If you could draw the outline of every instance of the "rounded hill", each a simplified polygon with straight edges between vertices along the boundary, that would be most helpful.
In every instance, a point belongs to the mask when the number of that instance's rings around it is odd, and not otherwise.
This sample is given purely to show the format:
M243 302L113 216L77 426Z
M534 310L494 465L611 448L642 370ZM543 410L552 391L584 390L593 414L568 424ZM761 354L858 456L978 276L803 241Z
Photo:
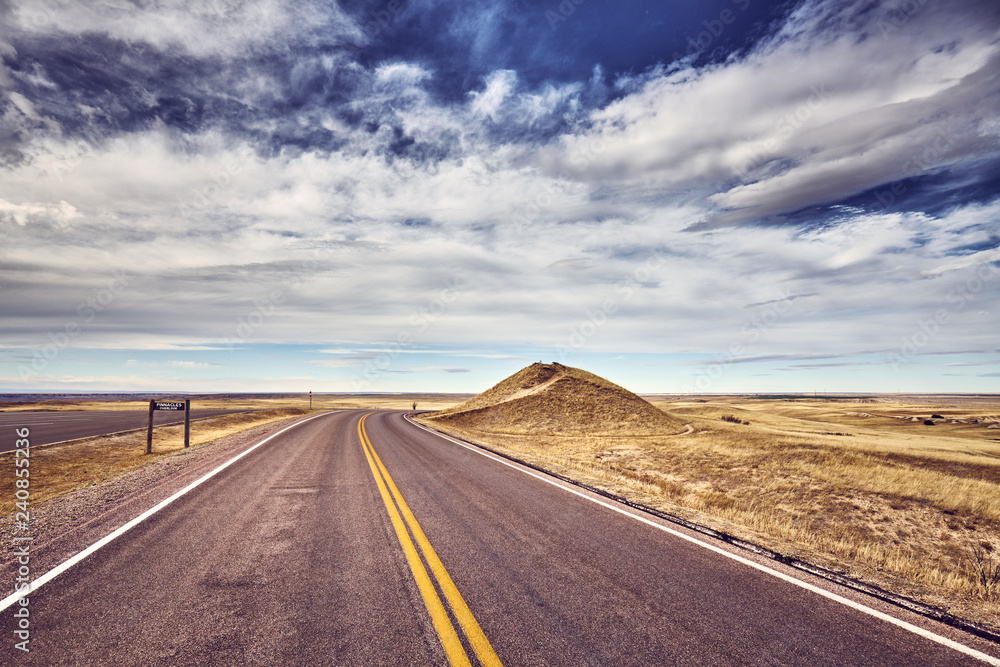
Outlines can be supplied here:
M685 427L680 420L664 412L625 388L589 372L555 363L535 363L510 376L496 385L462 404L425 416L430 422L478 431L522 435L651 435L680 433Z

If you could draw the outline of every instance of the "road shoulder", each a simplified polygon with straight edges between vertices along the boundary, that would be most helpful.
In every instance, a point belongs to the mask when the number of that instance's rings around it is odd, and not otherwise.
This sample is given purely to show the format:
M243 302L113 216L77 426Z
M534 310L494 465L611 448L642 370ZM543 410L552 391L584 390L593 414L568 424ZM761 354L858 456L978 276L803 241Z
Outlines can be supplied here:
M308 417L297 416L264 424L221 438L214 443L160 458L147 464L32 506L29 534L32 539L32 571L40 574L51 569L161 501L212 469L271 434ZM14 513L0 517L0 544L5 545L0 554L0 581L14 582L17 563L13 550L5 547L13 543L13 537L25 534L15 530Z

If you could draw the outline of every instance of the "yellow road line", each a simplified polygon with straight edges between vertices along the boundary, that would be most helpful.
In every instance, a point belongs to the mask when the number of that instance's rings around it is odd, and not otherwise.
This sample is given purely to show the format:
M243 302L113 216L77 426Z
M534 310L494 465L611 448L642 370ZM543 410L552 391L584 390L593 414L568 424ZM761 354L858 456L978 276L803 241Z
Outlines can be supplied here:
M371 449L374 458L400 508L402 514L408 524L450 605L482 664L486 667L503 667L491 645L423 531L374 449Z
M436 579L483 667L502 667L502 664L484 633L416 519L368 438L363 424L368 415L359 420L359 431L371 466L373 459L415 538Z
M359 422L358 431L368 462L393 525L434 626L441 640L450 665L454 667L471 665L459 638L438 595L395 506L369 450L370 446L363 428L364 416Z

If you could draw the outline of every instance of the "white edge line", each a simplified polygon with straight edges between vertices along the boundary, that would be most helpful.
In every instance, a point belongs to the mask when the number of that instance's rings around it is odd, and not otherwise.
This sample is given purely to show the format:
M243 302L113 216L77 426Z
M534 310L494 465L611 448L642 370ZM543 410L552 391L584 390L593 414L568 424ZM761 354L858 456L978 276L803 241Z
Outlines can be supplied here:
M647 518L633 514L623 508L593 497L579 490L568 487L556 480L523 467L476 446L468 444L411 420L408 416L403 416L406 420L417 427L545 482L623 515L663 531L787 582L869 615L890 623L930 640L995 666L1000 667L1000 659L978 651L958 642L826 590L693 537L678 531Z
M28 587L12 594L0 601L0 611L5 610L19 600L25 597L112 541L223 470L279 435L287 431L313 419L330 414L328 412L312 416L292 424L262 440L234 457L141 514L65 561L29 583Z

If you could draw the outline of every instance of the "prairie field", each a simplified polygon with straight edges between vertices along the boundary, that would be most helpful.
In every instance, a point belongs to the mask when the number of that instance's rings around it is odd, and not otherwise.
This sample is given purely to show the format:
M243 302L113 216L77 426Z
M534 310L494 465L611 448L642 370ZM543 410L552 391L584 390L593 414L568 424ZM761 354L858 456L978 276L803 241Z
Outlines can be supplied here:
M928 603L1000 629L1000 399L959 397L891 397L840 399L645 396L648 401L689 426L687 433L651 436L526 435L515 427L479 429L438 419L423 419L430 425L592 485Z

